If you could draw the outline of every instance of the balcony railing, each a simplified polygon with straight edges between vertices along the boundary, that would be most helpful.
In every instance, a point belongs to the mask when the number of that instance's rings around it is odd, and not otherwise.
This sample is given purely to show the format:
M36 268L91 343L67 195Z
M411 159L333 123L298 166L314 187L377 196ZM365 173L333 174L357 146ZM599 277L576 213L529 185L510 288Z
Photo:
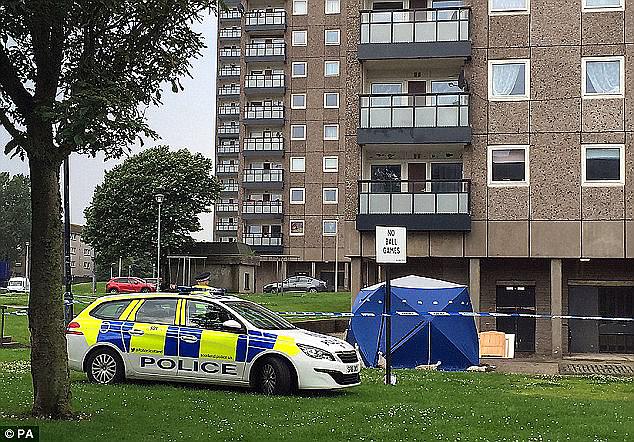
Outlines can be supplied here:
M263 137L259 138L257 137L244 139L244 152L257 152L259 151L264 153L269 152L274 152L276 153L284 151L284 138L278 136L274 137Z
M244 169L243 181L246 183L252 182L253 183L283 183L283 169Z
M224 183L221 189L222 192L238 192L239 187L238 183Z
M376 181L362 180L358 182L359 188L359 214L405 214L409 215L430 214L470 214L470 180L438 180L416 181Z
M283 205L282 201L247 201L249 200L243 202L242 211L243 214L260 215L278 215L283 213Z
M470 8L448 8L444 9L417 9L390 11L361 11L361 33L360 40L361 44L372 43L415 43L468 41L470 37L469 31L470 13Z
M237 125L222 125L218 127L217 133L220 135L239 135L239 126Z
M219 19L230 20L237 20L241 19L241 14L239 10L235 9L232 9L228 10L221 10L219 13Z
M216 173L237 173L238 171L238 165L236 164L218 164L216 167Z
M434 94L406 95L360 95L360 128L423 128L446 127L467 127L469 123L469 94L463 93L438 93Z
M285 76L282 72L282 74L262 75L249 75L245 76L244 87L247 88L285 88Z
M219 69L218 74L219 77L239 77L240 75L240 67L238 66L224 66Z
M239 58L240 56L240 48L221 48L219 51L219 55L220 57L229 58Z
M226 223L220 222L216 224L216 231L230 232L237 231L238 227L238 223Z
M260 57L264 58L275 57L285 57L285 52L286 44L283 42L276 43L251 43L246 45L245 57Z
M218 114L221 116L239 116L240 112L240 110L239 106L223 105L218 108Z
M238 154L239 152L239 146L236 144L220 144L217 149L217 153L220 154Z
M244 118L250 120L263 120L280 119L284 119L284 105L246 105L245 107Z
M237 39L241 38L241 29L239 28L225 28L219 30L219 38L224 39Z
M256 233L244 233L243 236L243 240L247 245L252 246L282 246L282 233L272 233L268 234Z
M286 25L286 11L248 11L245 17L245 26L254 28L259 27L284 26Z
M240 90L239 86L222 86L218 88L218 95L221 96L234 95L238 95L240 94Z
M217 203L215 206L215 211L218 212L237 212L238 210L238 204L236 203Z

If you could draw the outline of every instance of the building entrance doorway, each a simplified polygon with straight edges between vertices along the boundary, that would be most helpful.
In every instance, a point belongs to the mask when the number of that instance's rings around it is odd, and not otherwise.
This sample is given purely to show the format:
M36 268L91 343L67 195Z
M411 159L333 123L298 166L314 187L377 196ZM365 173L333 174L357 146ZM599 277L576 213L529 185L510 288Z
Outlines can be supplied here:
M535 286L498 286L496 289L496 312L503 313L535 314ZM497 330L509 334L515 334L515 352L521 352L531 353L535 352L535 318L517 317L496 317Z

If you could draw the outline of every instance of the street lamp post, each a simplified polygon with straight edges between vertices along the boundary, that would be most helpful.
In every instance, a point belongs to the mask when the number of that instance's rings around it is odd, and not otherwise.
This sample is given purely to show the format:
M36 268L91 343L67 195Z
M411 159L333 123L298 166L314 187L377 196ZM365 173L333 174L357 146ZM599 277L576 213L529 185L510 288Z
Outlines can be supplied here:
M158 204L158 214L157 237L157 262L156 266L157 286L157 293L160 289L160 259L161 237L161 205L164 200L164 194L156 194L155 197L156 201Z

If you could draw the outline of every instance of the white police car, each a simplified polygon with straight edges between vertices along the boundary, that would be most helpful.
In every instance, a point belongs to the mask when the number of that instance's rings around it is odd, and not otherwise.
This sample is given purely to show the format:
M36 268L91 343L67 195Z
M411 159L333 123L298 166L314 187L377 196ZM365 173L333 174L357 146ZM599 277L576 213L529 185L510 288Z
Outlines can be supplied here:
M357 353L351 345L339 339L299 329L283 318L260 305L232 296L215 296L203 293L186 295L149 293L141 294L105 296L98 299L78 315L68 326L66 334L70 368L86 372L90 381L107 384L128 378L165 380L251 386L267 394L285 394L297 389L337 389L360 384L360 365Z

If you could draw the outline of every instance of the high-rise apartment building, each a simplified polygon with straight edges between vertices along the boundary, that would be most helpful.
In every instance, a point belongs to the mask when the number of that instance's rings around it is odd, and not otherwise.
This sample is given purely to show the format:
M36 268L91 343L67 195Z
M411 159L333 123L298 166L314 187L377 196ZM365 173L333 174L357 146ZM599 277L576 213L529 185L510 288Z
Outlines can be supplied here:
M248 1L219 16L219 44L217 172L226 185L222 203L216 207L216 239L246 241L257 253L287 257L286 275L331 273L337 241L340 269L353 291L383 279L384 271L374 261L374 229L378 224L408 227L408 264L394 267L393 275L416 274L468 284L476 311L616 317L634 316L634 71L634 8L624 0L540 0L402 1L290 0L284 1ZM479 319L480 330L500 330L515 334L517 352L559 355L570 353L634 352L634 325L623 322L491 317ZM276 261L264 262L261 280L274 276Z

